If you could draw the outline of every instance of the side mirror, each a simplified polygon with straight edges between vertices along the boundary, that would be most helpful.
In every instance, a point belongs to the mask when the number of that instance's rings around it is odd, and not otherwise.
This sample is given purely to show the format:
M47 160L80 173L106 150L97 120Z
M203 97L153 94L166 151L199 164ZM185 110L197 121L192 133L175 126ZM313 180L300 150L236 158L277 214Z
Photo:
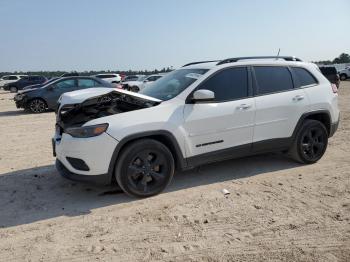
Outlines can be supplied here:
M215 93L209 90L203 89L199 89L201 90L198 90L193 93L192 102L194 103L198 103L209 102L214 101L215 97Z
M47 87L47 90L51 91L54 90L54 85L51 85Z
M149 82L149 80L145 79L147 80L142 81L145 83Z

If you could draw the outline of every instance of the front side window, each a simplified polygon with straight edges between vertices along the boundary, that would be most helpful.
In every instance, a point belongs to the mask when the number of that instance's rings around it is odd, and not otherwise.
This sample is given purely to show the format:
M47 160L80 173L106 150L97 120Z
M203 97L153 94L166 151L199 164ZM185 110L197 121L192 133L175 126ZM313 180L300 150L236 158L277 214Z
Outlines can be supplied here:
M269 66L254 66L255 76L257 81L258 87L258 94L261 95L285 91L293 89L293 83L291 73L287 67Z
M96 86L96 82L94 80L90 79L79 79L78 82L78 86L82 88L90 88Z
M209 70L205 69L180 69L171 72L153 83L147 86L139 92L139 93L159 99L165 101L173 98L178 95L183 91L189 86L200 78L204 74Z
M293 70L298 81L300 87L305 86L317 84L317 82L315 79L306 69L297 67L293 67ZM337 73L335 68L330 68L328 69L324 69L324 71L321 70L324 75L329 75L333 74L336 75Z
M3 79L1 80L9 80L9 76L5 76L1 78Z
M64 80L59 82L55 84L56 88L63 89L69 89L75 87L75 80L73 79L69 79L71 80Z
M199 86L195 90L204 89L209 90L214 92L215 96L215 101L220 102L234 100L244 98L248 96L248 75L247 68L243 67L237 67L225 69L217 73L211 77Z

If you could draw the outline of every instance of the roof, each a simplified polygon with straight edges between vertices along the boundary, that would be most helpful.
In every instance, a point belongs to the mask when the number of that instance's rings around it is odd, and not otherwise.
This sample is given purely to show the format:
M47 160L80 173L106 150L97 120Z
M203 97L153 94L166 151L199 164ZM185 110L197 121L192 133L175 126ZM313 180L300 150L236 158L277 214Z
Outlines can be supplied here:
M194 64L183 67L185 69L210 69L218 67L225 67L228 65L233 65L237 66L242 65L253 65L251 64L258 65L277 65L288 66L305 64L309 64L310 63L299 61L286 61L281 59L275 60L277 59L251 59L247 60L242 60L235 62L229 62L218 65L218 62L210 62Z
M295 65L295 63L302 63L302 60L293 56L256 56L252 57L240 57L230 58L222 60L206 61L194 62L184 65L183 67L189 68L193 68L210 69L215 67L218 66L230 64L239 65L264 64L279 65Z

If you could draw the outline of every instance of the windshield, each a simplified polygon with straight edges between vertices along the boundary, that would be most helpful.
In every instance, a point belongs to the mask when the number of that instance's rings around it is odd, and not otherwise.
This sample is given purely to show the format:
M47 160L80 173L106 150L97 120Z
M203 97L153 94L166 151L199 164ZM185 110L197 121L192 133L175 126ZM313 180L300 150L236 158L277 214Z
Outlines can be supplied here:
M198 79L209 70L205 69L180 69L169 73L151 84L151 85L147 86L138 93L159 99L164 101L169 100L173 98L179 94Z

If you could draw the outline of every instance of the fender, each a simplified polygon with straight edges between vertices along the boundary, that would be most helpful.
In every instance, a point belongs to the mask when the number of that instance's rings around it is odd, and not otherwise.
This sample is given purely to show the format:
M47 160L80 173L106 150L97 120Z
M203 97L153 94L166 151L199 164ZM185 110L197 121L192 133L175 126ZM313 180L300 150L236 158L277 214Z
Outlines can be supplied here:
M176 139L172 133L168 131L164 130L155 130L153 131L147 131L134 134L127 136L120 141L117 145L113 153L109 166L108 170L108 174L113 181L114 177L114 172L118 157L122 148L128 143L138 139L145 138L152 138L159 141L164 143L169 149L173 154L175 159L176 167L181 170L185 170L188 166L186 158L183 155L179 145ZM158 138L165 138L167 142L161 141L165 139Z
M331 136L331 116L328 110L317 110L315 111L307 112L302 115L297 123L292 135L293 140L294 142L295 137L296 137L299 130L301 126L305 119L309 119L307 118L313 119L312 116L318 114L327 114L329 121L329 125L327 126L326 124L325 126L328 132L329 136Z

